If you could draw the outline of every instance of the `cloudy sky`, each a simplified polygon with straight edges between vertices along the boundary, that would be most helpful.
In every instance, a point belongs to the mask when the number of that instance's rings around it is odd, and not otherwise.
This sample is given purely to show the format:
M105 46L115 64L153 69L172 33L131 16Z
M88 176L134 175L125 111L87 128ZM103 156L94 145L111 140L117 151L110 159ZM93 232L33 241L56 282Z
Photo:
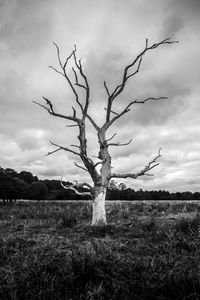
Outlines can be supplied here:
M0 166L13 168L18 171L27 170L41 178L60 178L63 174L68 180L77 179L89 179L84 171L75 167L73 155L65 152L59 152L50 156L44 156L49 151L54 150L48 140L67 146L76 142L76 128L66 128L67 122L49 115L32 101L42 101L42 96L48 97L54 104L56 111L68 114L72 114L73 95L63 78L47 67L51 65L58 66L55 48L51 41L55 41L59 46L64 59L76 43L79 57L83 60L83 66L91 87L91 106L90 111L99 125L104 121L106 94L103 85L105 79L111 90L121 81L123 68L145 47L145 39L148 38L150 43L158 42L167 37L179 40L179 44L163 46L147 54L144 58L140 73L129 82L123 96L115 101L115 111L120 111L130 100L151 97L167 96L168 100L148 103L134 106L131 112L116 122L109 134L117 133L115 141L127 142L132 137L132 143L125 147L111 148L113 172L122 172L139 171L157 154L159 147L163 148L159 166L154 170L154 177L142 177L136 180L128 179L123 182L135 189L164 189L172 191L200 191L200 83L199 57L200 49L199 31L200 27L200 0L194 0L100 0L0 0L0 118L1 122L0 133ZM90 156L97 155L96 133L88 125L88 139Z

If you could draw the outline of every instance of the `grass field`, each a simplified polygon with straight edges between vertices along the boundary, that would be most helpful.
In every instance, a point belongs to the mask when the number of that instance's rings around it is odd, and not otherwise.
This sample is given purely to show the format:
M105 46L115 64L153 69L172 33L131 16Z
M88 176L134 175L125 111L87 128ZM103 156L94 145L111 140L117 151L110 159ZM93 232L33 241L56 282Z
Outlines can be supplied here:
M137 202L108 202L107 207L107 217L109 225L104 228L94 228L90 227L91 217L91 203L39 202L21 202L14 205L6 205L0 204L0 300L24 300L35 299L39 300L98 299L178 299L200 299L200 205L196 202L149 202L145 203Z

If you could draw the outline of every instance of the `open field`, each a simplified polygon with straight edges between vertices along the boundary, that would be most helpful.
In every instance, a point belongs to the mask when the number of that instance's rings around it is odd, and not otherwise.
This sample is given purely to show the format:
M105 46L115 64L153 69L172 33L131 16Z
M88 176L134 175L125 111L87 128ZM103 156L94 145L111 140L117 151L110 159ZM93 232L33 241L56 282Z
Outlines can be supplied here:
M196 202L169 202L165 201L153 202L107 202L107 217L109 225L104 228L90 228L91 214L91 202L79 202L20 202L13 205L4 205L0 203L0 299L4 300L49 299L55 300L74 299L188 299L200 299L200 204Z

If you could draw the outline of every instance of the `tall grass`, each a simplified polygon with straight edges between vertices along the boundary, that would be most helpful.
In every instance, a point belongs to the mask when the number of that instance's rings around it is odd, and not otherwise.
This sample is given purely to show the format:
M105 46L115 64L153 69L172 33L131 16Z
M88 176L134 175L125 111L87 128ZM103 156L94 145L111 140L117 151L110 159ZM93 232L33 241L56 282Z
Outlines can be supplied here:
M200 294L200 217L198 213L198 207L188 206L175 206L173 212L173 205L162 204L155 205L116 203L107 205L109 225L103 228L90 227L91 213L91 204L67 203L19 203L12 206L0 206L0 299L5 300L38 299L36 300L98 299L198 299ZM168 222L165 216L173 214L180 214L180 217ZM185 213L190 212L194 213L185 217Z

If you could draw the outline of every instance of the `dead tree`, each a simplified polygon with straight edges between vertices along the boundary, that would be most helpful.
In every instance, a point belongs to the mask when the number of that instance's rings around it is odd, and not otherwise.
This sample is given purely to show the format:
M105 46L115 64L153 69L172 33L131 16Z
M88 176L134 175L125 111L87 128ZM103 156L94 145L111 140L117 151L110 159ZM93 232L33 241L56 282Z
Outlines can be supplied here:
M83 165L75 164L76 166L88 172L93 182L93 187L86 183L77 183L68 187L61 181L62 187L69 188L81 195L80 187L84 187L88 189L84 194L92 197L93 201L93 208L92 225L106 225L106 220L105 201L106 191L112 178L131 178L135 179L144 175L152 175L147 172L159 165L158 160L161 155L159 150L157 155L143 168L138 172L133 172L122 174L112 172L111 163L111 157L109 153L109 147L114 146L124 146L130 144L131 140L126 143L115 142L111 142L116 134L109 138L107 136L108 129L119 119L129 112L134 105L143 104L149 101L158 101L168 99L165 97L150 97L140 100L137 99L133 100L127 105L120 112L116 112L114 108L114 102L123 92L128 81L137 74L140 70L144 55L150 51L164 45L176 43L178 41L172 41L169 37L160 42L149 45L147 38L144 49L132 60L130 64L126 65L123 71L121 82L111 91L104 80L104 86L107 97L107 103L105 121L103 125L99 126L89 112L90 100L90 88L87 76L85 74L81 60L77 58L77 50L75 45L74 49L66 59L62 61L58 45L54 43L57 53L59 68L49 66L57 73L64 77L72 91L76 103L79 109L79 112L72 106L72 114L67 115L57 112L54 107L52 101L47 98L43 97L46 103L43 104L33 101L46 110L50 115L74 122L67 127L77 126L79 130L78 140L80 144L76 145L65 146L50 142L56 148L46 155L50 155L61 150L73 153L81 159ZM89 157L87 149L86 128L86 119L90 122L96 131L99 145L99 149L97 157L97 161ZM71 71L74 77L74 81L69 77L68 72L69 60L74 64ZM79 89L84 90L84 99L80 99ZM100 170L96 167L100 165Z

